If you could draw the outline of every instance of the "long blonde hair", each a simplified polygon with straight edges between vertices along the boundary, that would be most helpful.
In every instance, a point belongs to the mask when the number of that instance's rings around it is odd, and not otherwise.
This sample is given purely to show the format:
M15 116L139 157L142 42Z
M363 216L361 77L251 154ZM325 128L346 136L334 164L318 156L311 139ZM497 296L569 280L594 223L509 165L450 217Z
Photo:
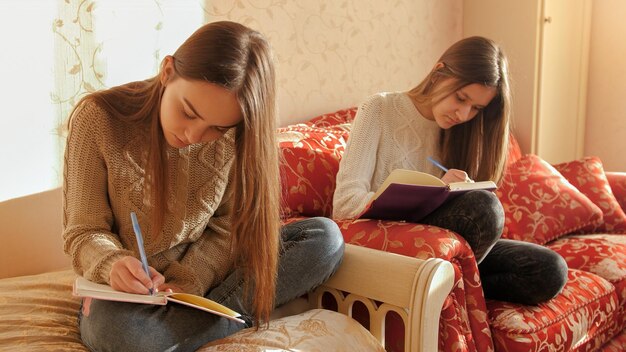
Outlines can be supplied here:
M242 268L246 284L246 294L252 294L252 310L258 327L261 320L267 322L274 307L277 265L280 240L278 151L275 136L276 125L275 72L272 53L269 44L261 34L238 23L223 21L206 24L193 33L173 54L175 74L187 80L204 80L221 86L236 94L244 120L236 127L236 155L234 169L232 241L238 265ZM70 116L74 116L84 105L85 101L94 101L107 110L113 117L133 121L149 121L151 125L149 155L146 170L146 180L150 185L153 210L152 228L159 234L164 222L167 198L166 147L159 116L161 100L164 88L160 79L162 72L157 76L141 82L135 82L90 94L81 100Z
M507 58L501 49L493 40L476 36L460 40L445 51L438 61L444 65L436 65L421 83L409 91L409 95L414 101L433 105L464 86L475 83L496 88L496 95L488 105L471 120L441 132L440 147L442 161L448 167L466 171L470 178L477 180L493 180L497 182L501 179L505 167L510 129L510 109L511 101ZM438 84L447 78L454 78L453 83L448 85Z

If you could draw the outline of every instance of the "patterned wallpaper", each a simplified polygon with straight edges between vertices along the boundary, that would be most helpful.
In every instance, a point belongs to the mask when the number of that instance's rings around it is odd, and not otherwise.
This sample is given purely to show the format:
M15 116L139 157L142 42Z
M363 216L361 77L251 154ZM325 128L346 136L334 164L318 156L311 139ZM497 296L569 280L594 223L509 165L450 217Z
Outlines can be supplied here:
M379 0L375 1L347 0L206 0L205 13L206 21L228 20L237 21L262 32L270 39L278 62L278 93L281 125L303 121L316 115L356 105L370 95L380 91L406 90L418 83L446 48L461 37L462 27L462 0Z

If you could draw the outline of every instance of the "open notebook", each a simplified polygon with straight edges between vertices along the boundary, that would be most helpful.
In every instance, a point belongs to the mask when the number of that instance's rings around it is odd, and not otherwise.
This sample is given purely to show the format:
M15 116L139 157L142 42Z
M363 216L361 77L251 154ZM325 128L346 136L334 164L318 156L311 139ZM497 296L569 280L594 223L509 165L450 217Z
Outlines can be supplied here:
M447 184L440 179L432 175L414 170L396 169L387 177L381 186L373 196L365 210L357 218L396 220L403 220L413 222L417 222L448 201L464 193L474 190L487 190L492 191L496 189L496 184L492 181L470 182L458 182Z
M73 287L73 295L81 297L89 297L97 299L146 304L165 305L169 302L173 302L185 305L214 314L243 323L245 323L244 320L240 319L241 315L225 306L204 297L185 293L180 293L160 292L154 295L148 295L128 293L115 290L109 286L92 282L82 277L78 277L75 281Z

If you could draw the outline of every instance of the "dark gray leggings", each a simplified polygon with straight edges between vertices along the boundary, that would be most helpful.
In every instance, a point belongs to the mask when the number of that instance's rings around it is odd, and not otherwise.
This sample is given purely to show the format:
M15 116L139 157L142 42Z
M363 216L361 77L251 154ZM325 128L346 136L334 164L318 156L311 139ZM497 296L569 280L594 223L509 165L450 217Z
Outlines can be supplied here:
M426 224L433 225L453 231L463 237L471 247L479 264L479 270L484 292L486 298L525 304L536 304L552 298L560 292L567 280L567 264L559 254L545 247L531 243L504 239L500 239L504 223L504 211L498 198L491 192L480 190L469 192L447 203L419 222Z

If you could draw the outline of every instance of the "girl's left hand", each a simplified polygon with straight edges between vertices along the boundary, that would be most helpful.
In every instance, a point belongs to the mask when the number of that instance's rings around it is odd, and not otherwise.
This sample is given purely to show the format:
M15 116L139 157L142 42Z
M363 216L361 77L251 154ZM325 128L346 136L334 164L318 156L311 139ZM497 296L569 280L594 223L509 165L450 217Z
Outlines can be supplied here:
M473 182L469 177L466 172L461 170L455 169L449 169L446 173L441 179L447 184L449 184L455 182Z

